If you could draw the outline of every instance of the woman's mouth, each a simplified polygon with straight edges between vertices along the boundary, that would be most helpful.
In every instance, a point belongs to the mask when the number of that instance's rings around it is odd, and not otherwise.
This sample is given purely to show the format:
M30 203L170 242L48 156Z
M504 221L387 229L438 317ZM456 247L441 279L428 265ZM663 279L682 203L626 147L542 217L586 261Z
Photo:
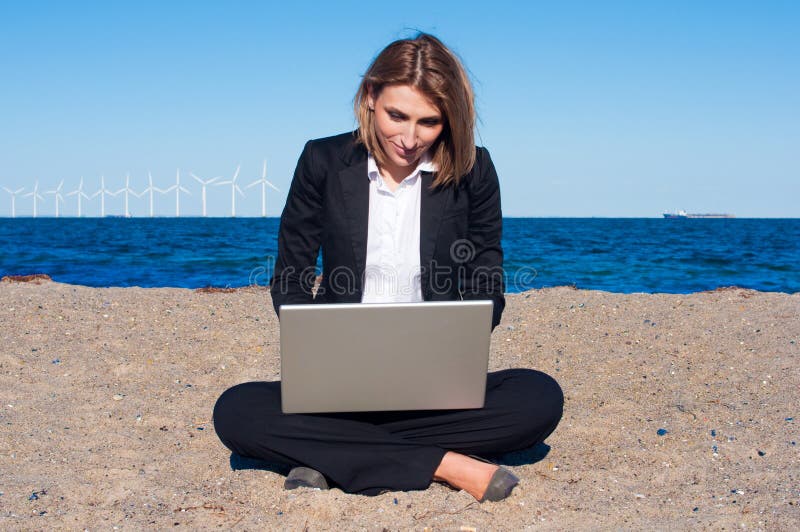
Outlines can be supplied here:
M411 149L409 150L393 144L393 146L397 154L401 157L408 160L413 160L416 158L416 154L417 150L415 149Z

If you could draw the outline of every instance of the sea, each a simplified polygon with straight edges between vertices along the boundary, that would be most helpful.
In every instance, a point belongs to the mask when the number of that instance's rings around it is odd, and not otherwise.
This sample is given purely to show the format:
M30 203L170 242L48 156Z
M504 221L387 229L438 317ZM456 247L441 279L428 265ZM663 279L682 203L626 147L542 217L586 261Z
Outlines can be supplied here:
M503 231L504 267L508 292L519 292L534 288L565 286L622 293L688 293L732 286L758 290L791 293L800 292L800 219L666 219L644 218L505 218ZM98 287L236 287L269 284L277 248L278 218L27 218L0 218L0 276L45 273L58 282Z

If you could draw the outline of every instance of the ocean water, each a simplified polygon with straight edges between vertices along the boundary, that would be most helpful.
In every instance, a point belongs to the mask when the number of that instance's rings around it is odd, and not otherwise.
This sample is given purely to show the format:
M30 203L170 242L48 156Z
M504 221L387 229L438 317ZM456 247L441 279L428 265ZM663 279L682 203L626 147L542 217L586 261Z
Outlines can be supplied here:
M504 219L505 272L508 292L563 285L625 293L638 292L688 293L730 286L791 293L800 291L800 219L708 219L510 218ZM46 273L59 282L96 286L185 287L267 285L277 248L278 218L0 218L0 275Z

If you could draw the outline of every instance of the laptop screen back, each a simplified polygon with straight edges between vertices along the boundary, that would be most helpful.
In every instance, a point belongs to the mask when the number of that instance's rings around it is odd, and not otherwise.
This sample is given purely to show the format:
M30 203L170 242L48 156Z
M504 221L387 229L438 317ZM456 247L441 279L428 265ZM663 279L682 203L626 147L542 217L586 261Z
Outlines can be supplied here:
M280 310L281 378L282 408L284 413L308 413L477 408L483 407L490 344L492 301L470 301L381 304L335 304L283 305Z

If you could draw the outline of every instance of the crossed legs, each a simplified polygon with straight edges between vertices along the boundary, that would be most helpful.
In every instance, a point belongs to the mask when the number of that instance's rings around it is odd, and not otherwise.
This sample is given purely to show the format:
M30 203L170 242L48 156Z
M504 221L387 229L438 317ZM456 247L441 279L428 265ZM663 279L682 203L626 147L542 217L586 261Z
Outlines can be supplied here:
M346 492L374 495L384 491L426 489L435 477L475 494L474 490L448 479L446 475L461 472L471 476L457 455L478 455L497 454L529 447L543 441L557 426L562 414L563 396L558 384L544 373L526 369L511 369L488 374L485 408L470 410L380 412L337 414L283 414L280 410L280 382L251 382L234 386L222 394L214 408L214 423L218 436L230 450L240 455L283 464L293 467L302 465L316 469ZM479 477L489 472L485 465L475 466Z

